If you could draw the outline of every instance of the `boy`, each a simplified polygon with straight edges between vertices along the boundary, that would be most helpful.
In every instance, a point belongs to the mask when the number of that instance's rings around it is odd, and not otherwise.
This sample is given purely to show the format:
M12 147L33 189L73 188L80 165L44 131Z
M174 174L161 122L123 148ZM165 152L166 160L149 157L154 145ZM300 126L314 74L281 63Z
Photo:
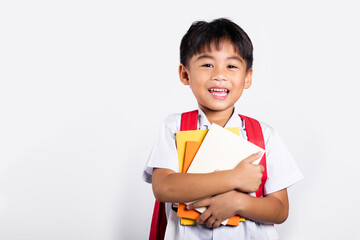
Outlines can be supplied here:
M261 123L265 143L267 163L267 172L268 178L264 186L265 196L257 199L254 194L257 190L261 182L263 167L251 163L259 158L259 154L252 155L242 161L233 169L225 171L218 171L206 174L186 174L178 173L179 169L175 139L175 133L180 130L180 114L173 114L166 118L164 122L149 158L144 174L144 180L152 184L154 195L159 202L166 202L166 211L168 222L165 239L269 239L269 233L264 225L284 222L288 215L288 200L286 188L300 180L302 176L293 159L276 131L264 123ZM193 23L183 38L180 47L180 59L179 74L181 82L185 85L189 85L198 103L199 109L198 129L207 129L213 122L223 127L240 127L242 137L247 138L243 122L238 115L234 105L241 95L243 90L250 88L252 81L252 55L253 49L251 41L247 35L239 26L227 19L217 19L209 23L203 21ZM173 203L194 201L206 197L210 197L192 204L187 208L208 207L197 220L198 225L186 226L181 225L176 213L171 207ZM222 221L236 214L246 218L238 227L234 227L219 225Z

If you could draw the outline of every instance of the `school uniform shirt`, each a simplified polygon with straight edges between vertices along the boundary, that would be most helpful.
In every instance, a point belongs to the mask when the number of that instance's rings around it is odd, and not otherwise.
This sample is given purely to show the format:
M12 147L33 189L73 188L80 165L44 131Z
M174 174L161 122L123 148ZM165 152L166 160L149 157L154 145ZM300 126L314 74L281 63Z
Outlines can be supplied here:
M275 228L271 225L266 225L246 219L245 223L241 221L238 227L220 225L218 228L207 228L204 224L185 226L180 224L180 218L176 216L176 212L171 207L172 203L166 203L166 213L168 221L165 237L165 239L176 239L180 240L187 239L202 239L212 239L217 240L222 239L231 240L248 239L246 240L254 239L265 240L278 238ZM264 186L265 195L287 188L298 181L302 179L302 175L293 158L277 132L267 124L260 122L263 133L266 153L267 171L267 180ZM143 173L143 180L151 184L153 168L164 168L179 172L179 168L177 151L175 137L176 139L176 132L180 130L181 114L176 113L168 116L163 122ZM245 125L234 108L234 112L225 126L225 128L240 127L241 136L247 139ZM202 110L198 109L199 113L198 122L198 130L203 129L208 129L211 125ZM253 192L251 195L256 196Z

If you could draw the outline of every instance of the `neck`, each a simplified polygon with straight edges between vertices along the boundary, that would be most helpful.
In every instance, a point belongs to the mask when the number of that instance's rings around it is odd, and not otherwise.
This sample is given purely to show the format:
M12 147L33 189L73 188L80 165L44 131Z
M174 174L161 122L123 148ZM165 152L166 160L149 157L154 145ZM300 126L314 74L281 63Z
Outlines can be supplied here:
M234 107L231 107L231 108L221 111L215 111L207 109L202 109L202 110L205 114L210 124L215 123L219 125L220 126L224 127L230 118L233 113L234 109Z

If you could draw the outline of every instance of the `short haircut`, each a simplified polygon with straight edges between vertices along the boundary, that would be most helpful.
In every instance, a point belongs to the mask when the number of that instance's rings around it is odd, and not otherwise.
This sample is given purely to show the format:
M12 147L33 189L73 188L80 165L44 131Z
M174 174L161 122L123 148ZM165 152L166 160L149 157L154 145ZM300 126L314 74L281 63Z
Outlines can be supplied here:
M210 22L202 21L197 21L192 24L187 32L182 39L180 46L180 63L187 67L192 56L204 52L206 47L210 52L211 48L211 43L215 44L217 50L221 49L220 48L220 43L225 40L229 40L233 45L235 50L246 62L246 70L248 70L252 67L253 61L253 46L251 41L249 37L243 29L233 22L227 19L223 18L219 18L214 20Z

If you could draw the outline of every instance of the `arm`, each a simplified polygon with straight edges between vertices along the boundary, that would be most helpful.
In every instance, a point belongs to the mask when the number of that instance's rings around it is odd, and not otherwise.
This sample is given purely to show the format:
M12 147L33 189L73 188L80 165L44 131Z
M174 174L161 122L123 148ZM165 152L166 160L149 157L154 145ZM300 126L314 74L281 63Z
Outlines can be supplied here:
M188 208L191 209L199 207L209 207L197 220L198 223L204 223L209 227L218 227L222 221L236 214L257 222L276 224L282 223L287 219L289 206L288 201L287 190L284 189L260 198L254 197L244 193L236 191L232 191L218 195L208 199L205 199L189 205Z
M227 192L235 189L246 192L253 192L257 190L261 182L263 167L260 165L253 165L252 162L258 159L261 155L261 152L250 156L242 161L233 169L224 171L220 171L204 174L191 174L177 173L168 169L154 169L152 177L152 184L155 197L158 201L167 202L187 202Z
M244 217L258 222L274 224L278 224L282 223L286 220L288 216L289 206L288 200L287 189L283 189L274 193L269 194L264 197L255 197L242 193L241 194L238 199L239 207L237 214Z

